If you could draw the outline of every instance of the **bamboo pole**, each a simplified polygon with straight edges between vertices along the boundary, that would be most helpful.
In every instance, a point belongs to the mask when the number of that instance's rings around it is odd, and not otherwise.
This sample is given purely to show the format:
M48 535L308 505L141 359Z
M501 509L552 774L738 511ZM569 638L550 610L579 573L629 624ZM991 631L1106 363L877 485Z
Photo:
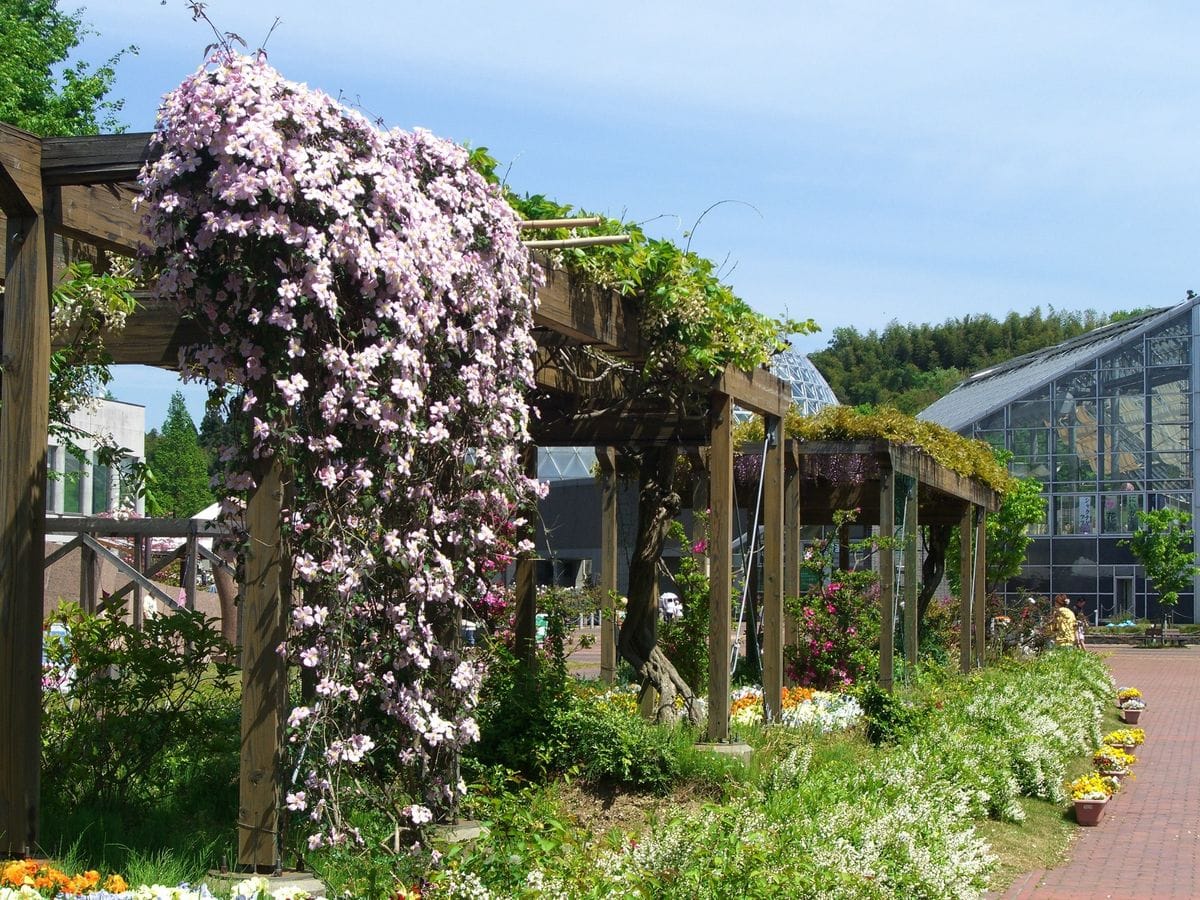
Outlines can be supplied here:
M517 223L520 230L547 230L559 228L574 228L595 227L600 225L602 220L600 216L592 216L588 217L540 219L522 220Z
M595 236L583 236L574 238L524 241L524 247L531 249L561 249L602 245L611 245L627 243L631 240L629 235L599 235Z

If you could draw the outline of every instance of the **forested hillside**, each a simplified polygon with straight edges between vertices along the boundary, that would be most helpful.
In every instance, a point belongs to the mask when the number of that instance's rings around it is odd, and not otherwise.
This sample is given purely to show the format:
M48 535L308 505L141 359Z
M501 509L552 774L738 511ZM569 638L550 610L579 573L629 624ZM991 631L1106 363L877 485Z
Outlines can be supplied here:
M1136 312L1101 314L1091 309L1082 312L1044 311L1039 307L1026 314L1013 312L1001 321L989 315L956 317L938 325L890 323L881 333L873 329L863 334L853 327L837 328L828 347L809 356L844 405L888 404L912 415L949 391L965 375L1032 351L1058 343Z

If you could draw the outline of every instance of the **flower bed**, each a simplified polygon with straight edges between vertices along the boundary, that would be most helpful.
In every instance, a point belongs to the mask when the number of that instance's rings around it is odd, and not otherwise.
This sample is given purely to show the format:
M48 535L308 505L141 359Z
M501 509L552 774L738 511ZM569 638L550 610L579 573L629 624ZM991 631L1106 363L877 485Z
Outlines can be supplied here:
M0 870L0 900L27 900L68 897L74 900L215 900L226 895L231 900L308 900L313 896L309 892L291 887L272 888L267 878L257 877L246 879L233 886L228 895L212 893L205 884L195 887L185 884L176 886L154 885L129 886L119 874L111 874L102 880L99 872L91 870L71 876L52 866L32 860L8 862Z
M862 719L863 711L857 700L850 695L823 691L815 691L809 688L799 687L795 688L784 688L780 724L789 727L812 727L823 733L845 730L859 723ZM756 686L739 688L732 693L731 724L741 727L761 724L764 718L762 689Z
M924 710L918 728L894 745L870 750L849 737L834 736L804 743L766 765L753 785L735 790L727 802L676 816L630 840L618 843L611 836L565 840L535 866L497 873L495 846L477 860L467 854L431 874L426 897L600 898L604 897L709 898L739 896L823 896L860 899L907 895L938 898L982 897L994 858L973 825L981 815L1020 820L1024 813L1016 800L1021 794L1065 802L1065 764L1099 744L1102 706L1111 702L1112 685L1100 661L1085 654L1053 653L1027 664L1006 666L953 682ZM753 691L743 691L734 702L745 700L737 714L756 706ZM813 705L811 697L795 705Z

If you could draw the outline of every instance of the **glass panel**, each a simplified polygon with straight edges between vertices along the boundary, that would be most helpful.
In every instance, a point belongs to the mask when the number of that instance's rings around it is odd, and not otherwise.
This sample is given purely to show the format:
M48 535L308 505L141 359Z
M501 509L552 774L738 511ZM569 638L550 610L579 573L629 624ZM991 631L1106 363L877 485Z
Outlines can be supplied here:
M1042 456L1049 453L1049 441L1050 433L1048 429L1042 428L1014 428L1011 433L1012 439L1011 448L1015 456Z
M1051 403L1047 401L1023 401L1010 404L1010 427L1013 429L1033 427L1045 427L1049 425L1051 420Z
M1131 395L1102 399L1100 405L1102 425L1113 425L1117 424L1132 425L1142 425L1145 420L1145 404L1144 395L1140 392L1135 396Z
M1055 484L1062 490L1062 483L1068 482L1094 485L1096 478L1096 472L1093 464L1094 460L1080 455L1063 454L1055 456Z
M108 506L110 490L110 467L101 465L93 466L92 491L92 502L91 509L93 516L108 511Z
M1143 494L1131 491L1114 494L1106 494L1101 498L1102 516L1102 531L1106 534L1127 534L1136 529L1136 513L1142 509Z
M1003 431L1005 427L1005 412L1003 408L991 414L978 422L976 427L981 431Z
M1050 480L1049 456L1045 455L1033 457L1014 457L1010 463L1010 473L1016 477L1021 478L1032 477L1044 481Z
M1056 399L1061 400L1069 396L1075 399L1096 397L1096 377L1094 369L1088 368L1075 371L1056 382Z
M1100 442L1099 447L1101 453L1110 455L1114 453L1142 453L1145 449L1145 427L1139 423L1133 426L1123 426L1100 428L1099 435Z
M1062 593L1074 598L1080 595L1091 596L1095 594L1097 587L1097 572L1094 566L1083 568L1054 566L1052 571L1053 583L1052 587L1055 594Z
M1118 382L1123 382L1134 376L1140 375L1143 368L1143 349L1140 342L1124 346L1102 358L1099 363L1100 377L1100 394L1105 394L1106 386Z
M65 473L62 483L64 500L63 507L63 512L78 514L82 512L82 461L72 453L64 451Z
M1152 508L1157 510L1166 509L1174 509L1191 513L1192 496L1187 493L1159 493L1152 495L1151 502Z
M1094 425L1081 426L1071 427L1064 426L1055 429L1055 451L1059 454L1077 454L1091 458L1096 455L1098 444L1097 430Z
M1051 383L1047 383L1019 398L1018 402L1036 402L1049 401L1051 398Z
M1149 426L1150 442L1150 449L1157 451L1176 452L1187 452L1190 448L1190 425L1182 423L1176 424L1153 424Z
M1150 480L1155 481L1169 480L1176 481L1190 481L1191 477L1190 460L1190 453L1149 452L1148 456L1149 470L1148 476Z
M1180 365L1190 363L1190 340L1185 337L1174 337L1170 338L1156 339L1148 341L1148 358L1150 366Z
M1150 333L1149 337L1153 339L1169 337L1186 337L1190 335L1189 320L1188 316L1185 314L1173 319L1158 329Z
M1189 407L1190 379L1186 370L1173 369L1160 370L1163 377L1151 379L1150 394L1151 417L1153 421L1189 421Z
M1005 447L1005 431L979 431L974 434L976 439L983 441L987 443L994 448L1003 450Z
M1095 532L1095 497L1089 495L1057 497L1055 501L1055 533L1060 535L1091 534Z

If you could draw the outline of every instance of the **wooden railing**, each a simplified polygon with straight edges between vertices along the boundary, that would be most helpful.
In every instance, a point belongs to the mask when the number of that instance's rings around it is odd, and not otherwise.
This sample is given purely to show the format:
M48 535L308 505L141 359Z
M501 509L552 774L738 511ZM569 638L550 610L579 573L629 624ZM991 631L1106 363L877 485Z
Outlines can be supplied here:
M79 602L84 609L94 613L113 606L132 593L131 610L135 627L141 627L144 613L143 600L146 594L172 609L195 609L199 561L203 559L234 577L234 571L227 561L201 543L200 538L224 539L230 535L229 529L210 521L190 519L144 518L123 520L99 517L55 517L45 519L46 534L74 534L69 541L45 558L45 568L49 567L77 549L81 549ZM181 561L181 581L184 593L183 604L163 590L152 578L177 561ZM101 599L99 571L103 560L131 580L122 587ZM126 538L131 541L132 563L101 542L101 538ZM185 541L173 550L155 557L150 548L153 538L181 538Z

